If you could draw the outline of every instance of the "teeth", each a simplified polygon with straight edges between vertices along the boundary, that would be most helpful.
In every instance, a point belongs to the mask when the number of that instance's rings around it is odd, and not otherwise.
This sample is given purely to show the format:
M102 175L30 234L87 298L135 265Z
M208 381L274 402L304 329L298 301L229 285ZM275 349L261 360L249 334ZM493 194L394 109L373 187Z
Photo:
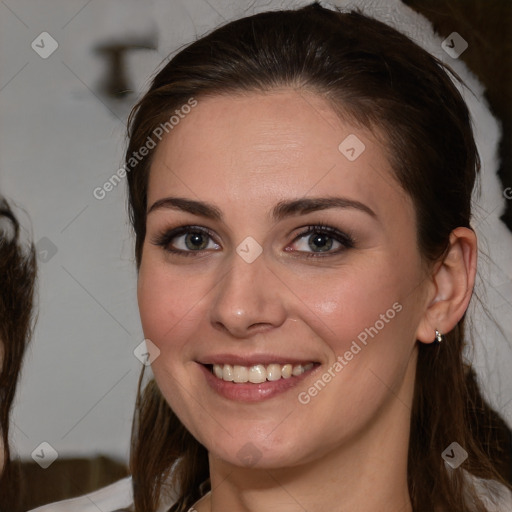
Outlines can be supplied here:
M249 376L248 380L252 383L261 383L265 381L267 376L266 368L262 365L256 365L249 368Z
M233 368L233 381L239 383L244 383L248 381L249 379L249 371L247 367L243 366L234 365Z
M298 365L292 368L292 375L294 376L298 376L304 373L304 369L302 365Z
M290 364L286 364L282 366L281 371L281 377L286 379L291 377L293 369L292 365Z
M266 379L270 381L275 381L280 379L281 377L281 365L275 364L271 364L267 366L266 371Z
M213 364L213 373L216 377L225 381L240 383L244 383L248 382L255 383L261 383L267 381L276 381L282 378L287 379L292 376L298 376L314 367L312 362L305 365L279 364L270 364L266 366L259 364L249 367L237 365L232 366L228 364L221 365L217 364Z
M213 369L214 373L218 378L223 379L224 372L222 367L219 365L214 365Z
M234 380L233 371L233 367L230 365L225 365L222 367L219 366L222 372L222 379L226 381L232 381Z

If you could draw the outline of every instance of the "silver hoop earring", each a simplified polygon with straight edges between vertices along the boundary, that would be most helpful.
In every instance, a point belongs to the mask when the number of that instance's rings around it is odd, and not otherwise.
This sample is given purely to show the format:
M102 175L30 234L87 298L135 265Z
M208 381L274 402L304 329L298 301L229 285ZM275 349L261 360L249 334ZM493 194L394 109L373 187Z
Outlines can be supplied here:
M435 331L435 335L434 344L439 344L444 341L444 335L442 334L436 329Z

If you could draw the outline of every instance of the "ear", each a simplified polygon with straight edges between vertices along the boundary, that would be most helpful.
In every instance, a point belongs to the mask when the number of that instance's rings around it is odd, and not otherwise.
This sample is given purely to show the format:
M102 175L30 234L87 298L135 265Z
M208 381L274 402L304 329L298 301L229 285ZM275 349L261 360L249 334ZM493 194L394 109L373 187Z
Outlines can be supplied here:
M476 275L477 257L477 239L473 230L460 226L451 232L449 242L449 246L443 259L434 266L432 277L434 293L427 300L426 309L416 332L416 339L425 343L432 343L435 339L436 328L441 334L445 334L453 329L462 317L467 309L473 290Z

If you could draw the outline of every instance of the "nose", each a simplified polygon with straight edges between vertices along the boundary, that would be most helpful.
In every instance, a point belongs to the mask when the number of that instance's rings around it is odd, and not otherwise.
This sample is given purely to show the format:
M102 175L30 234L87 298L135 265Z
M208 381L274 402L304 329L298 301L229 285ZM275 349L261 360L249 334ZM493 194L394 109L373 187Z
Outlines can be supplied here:
M236 338L246 338L254 334L268 331L283 324L286 318L286 301L283 284L276 275L274 271L269 268L262 253L253 263L248 263L235 253L230 260L226 273L214 290L214 296L212 306L210 310L210 320L213 327Z

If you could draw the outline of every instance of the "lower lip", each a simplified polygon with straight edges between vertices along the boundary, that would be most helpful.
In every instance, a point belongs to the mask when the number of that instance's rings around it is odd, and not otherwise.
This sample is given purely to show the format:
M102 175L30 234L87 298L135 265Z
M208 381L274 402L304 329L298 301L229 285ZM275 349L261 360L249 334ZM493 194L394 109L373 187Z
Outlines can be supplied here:
M276 381L267 381L257 384L248 382L246 383L236 383L222 380L217 377L204 365L197 363L204 375L209 386L220 395L231 400L246 402L256 402L269 399L290 389L296 386L303 380L318 369L319 365L315 364L311 369L306 371L298 376L292 376L286 379L282 378Z

